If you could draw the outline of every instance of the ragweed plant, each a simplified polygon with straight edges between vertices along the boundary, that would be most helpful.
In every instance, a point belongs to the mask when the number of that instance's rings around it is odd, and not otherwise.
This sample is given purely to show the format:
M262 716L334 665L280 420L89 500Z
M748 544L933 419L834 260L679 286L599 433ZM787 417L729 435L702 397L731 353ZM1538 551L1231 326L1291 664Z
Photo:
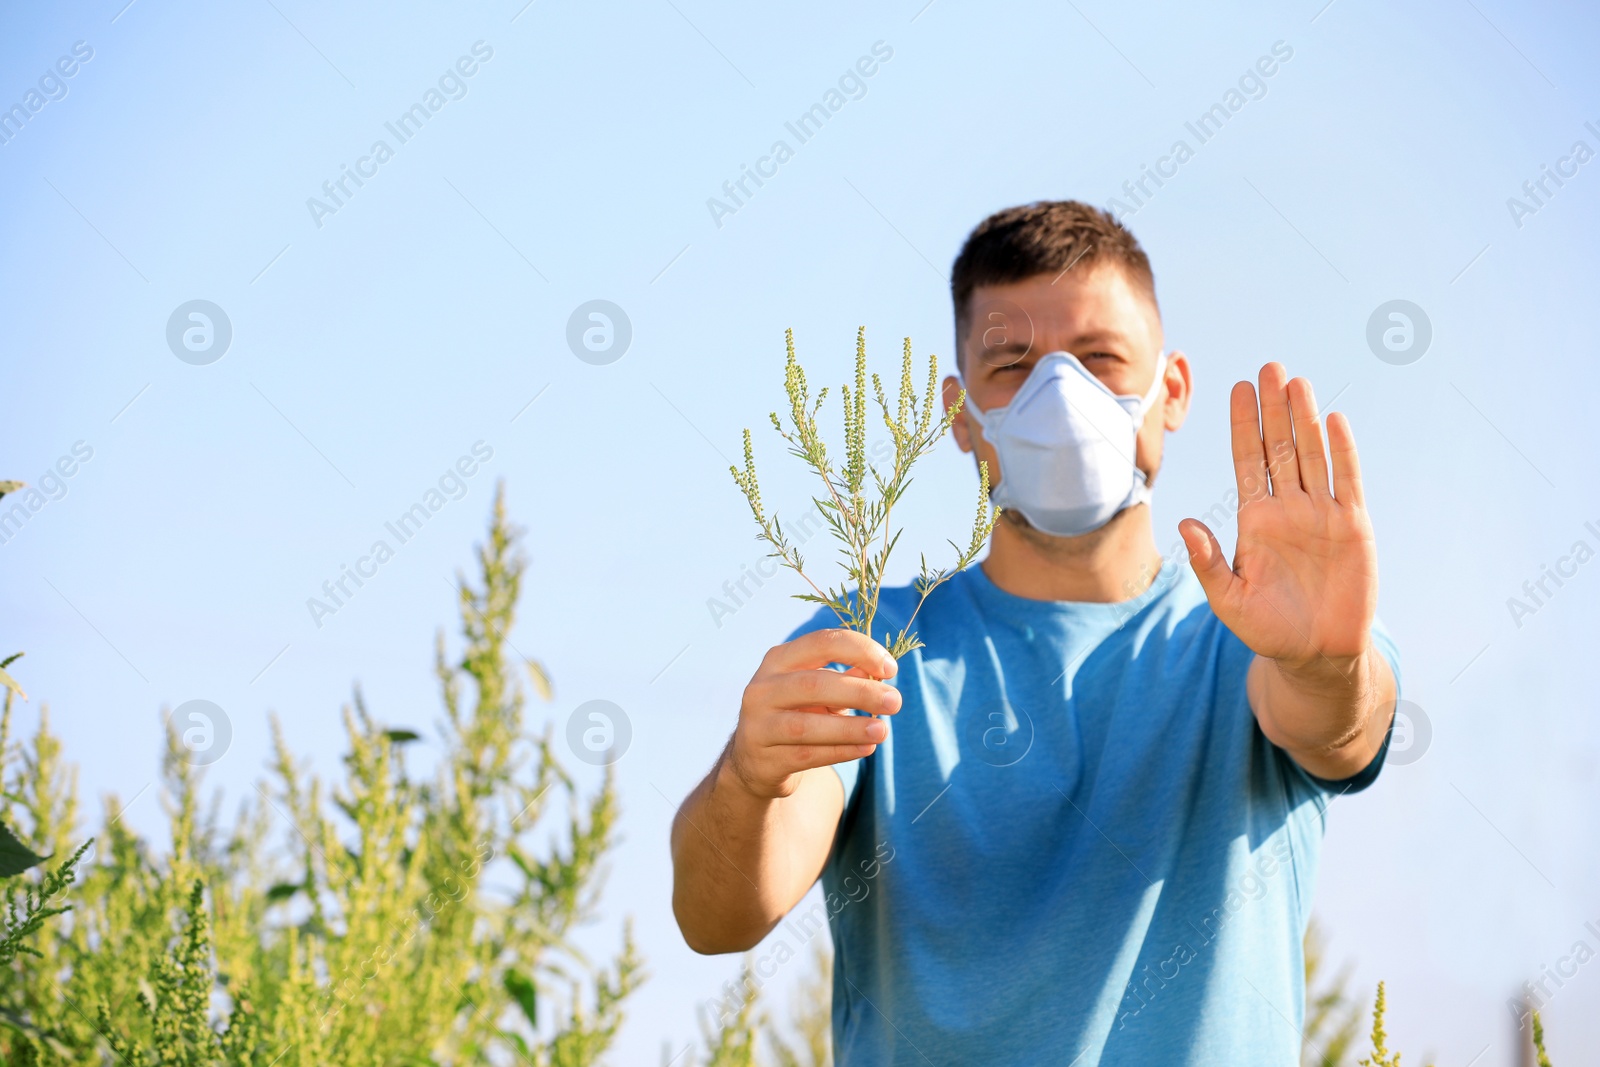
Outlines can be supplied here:
M1372 1053L1360 1061L1361 1067L1400 1067L1400 1053L1396 1052L1392 1054L1388 1051L1386 1043L1387 1036L1385 1027L1386 997L1385 984L1379 981L1373 1011L1373 1022L1371 1036L1373 1047Z
M1537 1067L1553 1067L1548 1055L1544 1043L1544 1028L1539 1014L1536 1010L1532 1015L1532 1038L1537 1059Z
M944 436L966 399L964 389L946 410L938 407L937 357L929 356L926 386L920 398L913 383L911 339L905 338L897 401L891 409L878 374L870 374L872 391L893 445L893 461L885 471L867 460L867 370L863 327L858 332L853 385L841 387L844 428L843 466L835 466L815 420L829 390L824 388L812 398L804 371L796 358L792 330L786 331L785 389L789 402L789 427L773 412L770 420L795 457L801 458L822 481L825 494L812 498L839 545L846 583L820 586L805 570L805 560L785 533L776 513L767 515L760 495L750 430L743 433L744 468L730 466L735 481L744 494L760 531L758 538L772 545L772 555L807 581L813 592L796 594L796 598L830 607L844 626L870 636L889 559L902 531L891 529L891 511L909 486L912 466ZM924 554L914 586L920 598L897 635L885 631L879 640L896 659L921 646L910 624L931 591L974 560L992 531L1000 509L989 504L989 473L982 462L976 515L968 547L949 542L958 555L952 567L930 569Z
M37 884L19 876L45 863L49 857L39 854L19 837L5 821L0 821L0 878L7 879L3 892L4 920L0 935L0 974L20 955L40 956L40 952L30 944L30 939L42 929L46 921L72 910L65 901L65 893L75 879L78 865L92 842L85 842L68 858L43 876ZM22 695L21 687L0 669L0 686L4 686L3 707L0 711L0 765L4 764L8 751L13 697ZM21 652L0 660L0 668L7 667L21 657ZM0 488L13 483L0 482Z
M833 955L831 946L819 938L813 944L810 972L803 976L799 985L792 993L789 1026L798 1040L793 1046L776 1026L771 1027L770 1034L774 1055L774 1067L832 1067L832 1009Z
M1344 977L1337 978L1330 990L1312 999L1311 979L1318 965L1312 962L1313 948L1319 958L1321 944L1311 931L1307 934L1307 990L1308 1000L1302 1064L1306 1067L1340 1067L1344 1064L1351 1032L1345 1012L1348 1003L1343 993ZM1385 983L1379 981L1372 1011L1371 1042L1373 1050L1359 1061L1359 1067L1401 1067L1401 1052L1388 1050L1385 1021L1387 1008ZM1538 1067L1552 1067L1544 1047L1544 1027L1537 1011L1531 1013L1533 1044ZM1339 1020L1326 1044L1312 1039L1328 1026L1330 1017Z
M92 843L92 838L59 866L46 874L38 887L28 883L7 886L5 893L6 915L3 934L0 934L0 970L6 967L20 954L41 955L27 940L40 931L46 920L70 911L71 905L58 903L77 875L75 870Z
M1346 1067L1360 1032L1361 1005L1347 993L1349 968L1331 977L1327 975L1325 940L1314 917L1308 924L1303 940L1305 1005L1301 1067Z
M831 1002L832 981L832 953L824 937L813 943L810 973L802 977L786 1021L777 1020L763 1007L761 984L755 973L753 957L746 957L737 987L742 993L736 1010L724 1001L715 1013L723 1016L715 1026L708 1017L702 1017L704 1057L692 1053L686 1060L683 1050L669 1059L670 1047L663 1047L662 1067L832 1067L832 1035ZM791 1034L799 1040L791 1046Z
M702 1022L707 1051L703 1067L758 1067L757 1049L763 1029L770 1022L758 1008L759 984L753 979L752 964L747 957L740 984L744 992L738 1011L714 1030L706 1022Z
M1363 1067L1400 1067L1401 1055L1398 1051L1390 1054L1386 1044L1387 1036L1385 1028L1386 998L1385 985L1381 980L1378 984L1373 1011L1373 1021L1371 1035L1373 1050L1371 1054L1358 1062ZM1536 1018L1535 1027L1539 1026Z
M626 923L611 961L592 962L572 943L576 927L594 918L607 855L615 841L617 798L611 773L594 789L582 788L563 768L551 730L528 730L524 685L543 691L548 680L509 645L525 566L498 496L486 544L478 551L479 581L458 583L463 640L452 656L441 635L435 662L444 707L430 775L416 777L407 766L406 749L423 741L418 731L385 727L357 693L344 718L347 747L339 778L329 787L295 756L278 729L269 777L254 787L230 830L200 798L200 774L171 728L162 772L170 846L159 850L132 832L116 798L107 798L105 828L70 886L62 872L21 874L37 899L61 899L72 910L21 932L15 956L0 955L0 1064L126 1065L132 1067L376 1067L381 1064L513 1063L542 1067L587 1067L603 1060L644 973ZM35 735L0 764L0 819L34 855L69 855L77 815L73 776L43 715Z

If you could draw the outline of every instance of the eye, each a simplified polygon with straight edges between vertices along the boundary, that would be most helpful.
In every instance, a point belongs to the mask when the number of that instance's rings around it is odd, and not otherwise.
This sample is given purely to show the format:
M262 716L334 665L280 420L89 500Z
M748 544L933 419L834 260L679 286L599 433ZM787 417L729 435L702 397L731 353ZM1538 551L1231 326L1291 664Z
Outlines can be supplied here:
M1013 369L1020 365L1026 353L1001 350L992 350L984 354L983 361L992 370L1000 370Z

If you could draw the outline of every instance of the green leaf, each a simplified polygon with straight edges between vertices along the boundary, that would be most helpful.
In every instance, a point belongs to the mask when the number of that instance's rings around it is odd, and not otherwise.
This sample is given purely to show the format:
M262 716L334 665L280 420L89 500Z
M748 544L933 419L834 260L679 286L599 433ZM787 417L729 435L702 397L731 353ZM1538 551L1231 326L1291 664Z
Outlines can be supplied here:
M532 981L520 972L509 968L504 977L504 984L507 990L516 1001L531 1026L537 1026L536 1007L536 989Z
M538 880L540 876L537 865L524 854L520 847L513 844L508 847L507 852L509 857L525 877L531 880Z
M391 744L401 744L419 740L421 735L409 729L392 729L384 731L384 735Z
M543 700L548 701L553 700L553 686L547 672L541 664L532 660L527 660L526 664L529 670L531 679L536 691Z
M24 844L4 823L0 823L0 877L14 876L43 862L47 858L34 852Z
M303 886L299 884L279 883L269 888L266 894L266 899L269 904L275 903L290 899L302 890Z
M0 687L15 693L19 697L24 700L28 699L26 694L18 683L4 670L25 654L21 652L17 652L0 660Z

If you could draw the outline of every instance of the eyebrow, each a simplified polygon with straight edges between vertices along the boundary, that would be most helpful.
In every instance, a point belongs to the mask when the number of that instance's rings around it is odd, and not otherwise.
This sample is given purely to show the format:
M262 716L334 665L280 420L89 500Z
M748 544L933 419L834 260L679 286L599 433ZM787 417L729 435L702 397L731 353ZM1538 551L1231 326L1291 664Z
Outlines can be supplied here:
M1134 346L1127 336L1116 330L1099 329L1090 331L1074 338L1070 349L1075 354L1081 349L1100 344L1107 344L1130 349ZM974 348L974 353L980 356L1017 353L1024 356L1030 353L1039 346L1012 340L1000 345Z
M1074 343L1080 345L1102 343L1109 343L1127 346L1131 344L1128 337L1119 331L1111 330L1095 330L1074 338Z

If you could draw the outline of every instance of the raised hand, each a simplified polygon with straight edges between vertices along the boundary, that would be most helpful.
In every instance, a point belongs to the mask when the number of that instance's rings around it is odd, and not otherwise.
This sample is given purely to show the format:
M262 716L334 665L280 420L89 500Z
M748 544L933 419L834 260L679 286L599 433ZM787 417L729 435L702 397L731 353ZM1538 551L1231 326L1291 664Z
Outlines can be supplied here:
M1341 413L1328 416L1326 448L1312 387L1304 377L1288 380L1284 366L1272 361L1260 369L1260 407L1250 382L1238 382L1230 395L1232 452L1239 497L1237 548L1230 567L1214 534L1198 519L1184 519L1179 528L1191 557L1191 563L1215 615L1254 652L1290 671L1320 673L1324 666L1342 675L1368 650L1377 597L1377 569L1374 536L1364 503L1357 452L1348 421Z

